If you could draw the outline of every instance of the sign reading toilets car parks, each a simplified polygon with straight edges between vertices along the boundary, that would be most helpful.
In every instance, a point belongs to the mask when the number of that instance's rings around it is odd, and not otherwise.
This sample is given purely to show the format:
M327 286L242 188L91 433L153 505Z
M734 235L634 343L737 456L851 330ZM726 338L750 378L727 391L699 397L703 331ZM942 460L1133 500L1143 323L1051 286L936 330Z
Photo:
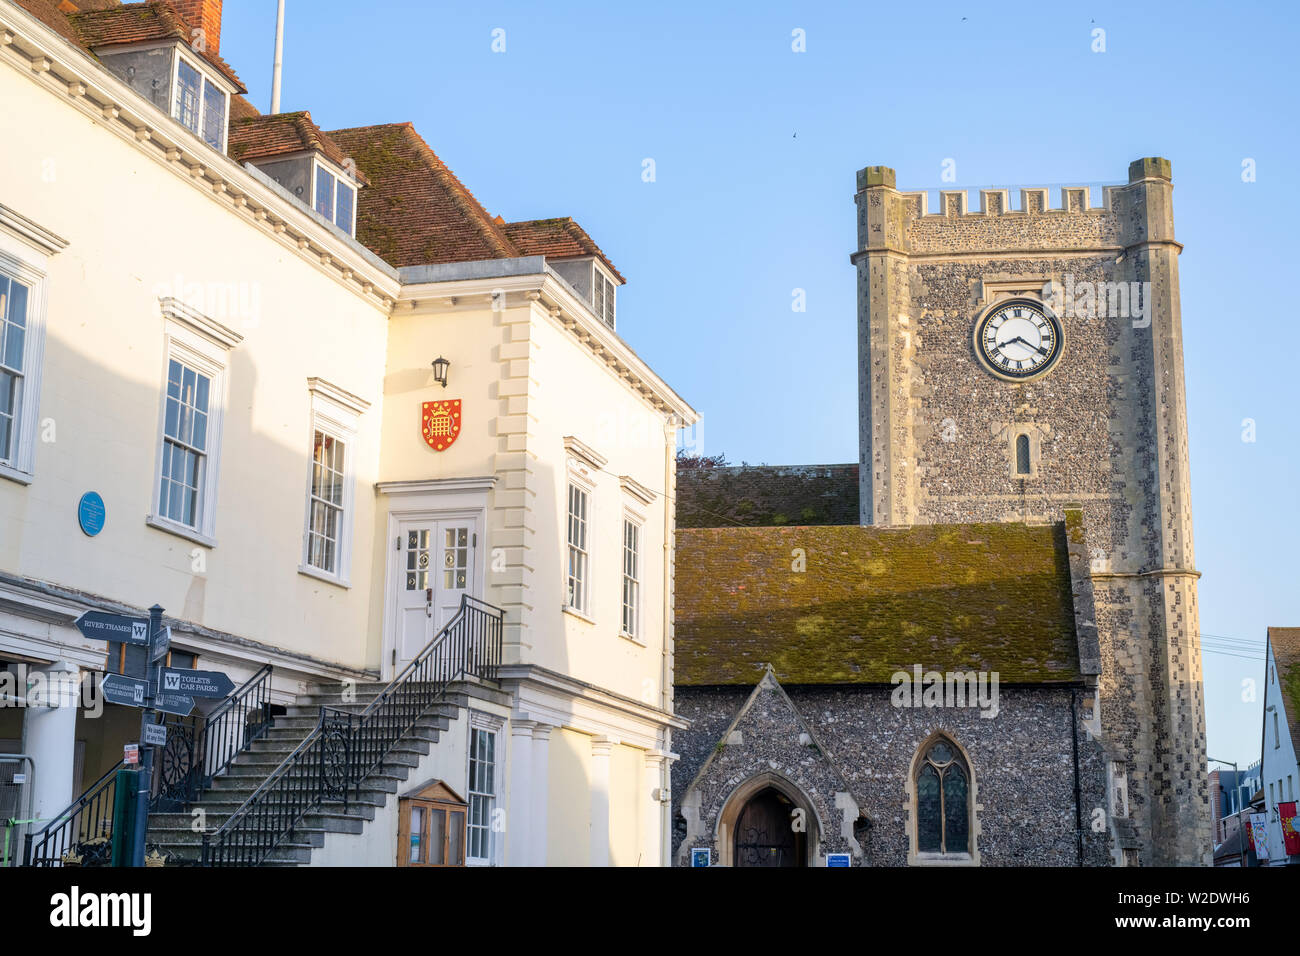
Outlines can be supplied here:
M149 643L149 618L140 618L95 611L86 611L74 623L84 636L90 639L122 642L146 647Z
M233 682L222 672L169 668L162 668L160 690L167 693L205 698L225 698L234 688Z

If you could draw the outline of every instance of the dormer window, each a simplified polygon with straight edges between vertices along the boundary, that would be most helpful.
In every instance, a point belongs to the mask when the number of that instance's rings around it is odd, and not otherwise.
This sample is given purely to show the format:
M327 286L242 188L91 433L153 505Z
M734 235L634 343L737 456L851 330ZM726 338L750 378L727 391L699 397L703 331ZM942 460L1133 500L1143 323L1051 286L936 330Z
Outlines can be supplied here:
M313 191L315 211L336 225L350 236L354 235L354 217L356 193L355 186L331 172L319 163L314 163L315 186Z
M602 272L598 266L594 270L593 301L593 307L596 314L610 329L615 329L615 304L616 284Z
M202 138L205 143L219 151L224 151L226 134L229 97L223 89L186 57L178 55L176 59L175 92L173 99L173 118Z

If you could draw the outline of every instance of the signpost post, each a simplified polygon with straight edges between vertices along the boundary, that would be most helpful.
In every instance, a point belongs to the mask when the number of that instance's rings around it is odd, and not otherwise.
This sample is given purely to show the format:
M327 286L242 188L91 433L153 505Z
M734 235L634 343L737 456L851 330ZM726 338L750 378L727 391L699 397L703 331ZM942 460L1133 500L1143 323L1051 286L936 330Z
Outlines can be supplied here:
M171 630L162 626L163 607L155 604L149 611L148 619L97 611L84 612L75 623L86 637L149 648L147 654L136 659L141 674L107 674L102 681L103 697L111 703L142 708L139 741L126 746L123 760L140 768L134 772L134 827L130 866L144 866L155 746L165 746L167 729L157 718L160 713L187 716L195 707L195 698L225 698L235 687L226 673L163 666L171 643Z
M145 864L146 841L148 825L148 803L152 786L153 746L144 746L141 761L136 798L135 831L131 865L142 868ZM153 705L155 687L145 674L146 700L141 716L140 741L146 741L149 735L148 726L155 723L155 713ZM162 607L156 604L151 607L147 633L143 642L136 642L147 644L162 631ZM155 672L162 669L155 667Z

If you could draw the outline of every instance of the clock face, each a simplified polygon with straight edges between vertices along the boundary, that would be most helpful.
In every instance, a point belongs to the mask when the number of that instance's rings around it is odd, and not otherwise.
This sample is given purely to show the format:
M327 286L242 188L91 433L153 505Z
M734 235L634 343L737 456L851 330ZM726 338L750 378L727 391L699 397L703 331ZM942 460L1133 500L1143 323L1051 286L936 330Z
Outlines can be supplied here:
M1016 380L1029 378L1045 373L1060 357L1063 339L1060 323L1039 304L1021 300L1003 303L978 321L975 331L975 346L977 353L990 370L1001 377Z

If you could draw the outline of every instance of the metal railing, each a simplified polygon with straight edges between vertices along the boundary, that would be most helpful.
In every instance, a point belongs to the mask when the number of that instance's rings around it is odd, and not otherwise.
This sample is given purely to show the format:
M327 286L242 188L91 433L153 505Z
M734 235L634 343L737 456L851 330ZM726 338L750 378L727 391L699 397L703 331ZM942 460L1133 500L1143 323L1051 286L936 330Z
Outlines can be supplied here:
M111 865L111 845L117 773L127 765L120 763L111 769L67 808L39 830L30 833L25 837L24 866L59 866L76 857L79 866Z
M272 667L268 663L223 701L208 716L166 717L167 741L155 763L149 811L164 812L185 808L211 786L212 780L226 769L235 758L265 733L271 723L270 698ZM110 865L116 773L127 765L119 763L40 830L29 833L25 841L24 866L59 866L67 858L80 857L82 866Z
M213 778L222 773L234 759L270 728L271 688L272 667L268 664L260 669L207 716L167 717L167 741L156 762L150 811L165 811L183 809L198 799L211 785Z
M463 595L456 615L360 714L321 705L317 726L218 829L203 834L202 863L206 866L251 866L261 864L294 830L304 817L328 801L341 801L346 810L350 790L359 795L363 781L380 767L392 749L434 705L442 701L449 684L465 675L495 681L501 660L503 612L485 602Z

